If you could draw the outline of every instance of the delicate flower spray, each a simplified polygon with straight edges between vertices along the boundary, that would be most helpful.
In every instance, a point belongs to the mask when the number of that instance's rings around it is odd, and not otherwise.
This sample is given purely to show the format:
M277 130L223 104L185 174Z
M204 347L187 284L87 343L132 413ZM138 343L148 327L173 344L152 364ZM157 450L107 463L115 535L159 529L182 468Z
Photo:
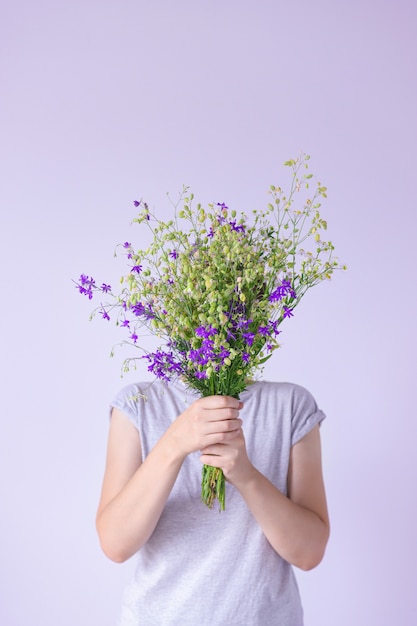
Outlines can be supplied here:
M277 339L282 321L292 316L295 308L309 288L330 277L335 269L347 269L333 256L334 244L321 238L328 225L320 215L321 199L326 197L326 188L318 182L309 198L312 174L308 173L308 154L285 163L292 171L291 187L287 196L280 187L270 186L271 201L265 210L255 210L251 216L231 210L223 203L212 204L206 209L194 202L193 194L184 189L175 208L173 219L166 222L159 220L142 200L133 202L140 212L133 222L150 229L154 239L147 249L137 251L129 241L121 245L128 259L129 271L121 280L121 292L116 296L108 284L96 285L94 279L83 274L76 284L80 293L92 298L94 293L109 298L111 302L101 303L91 316L98 312L107 321L116 312L116 324L127 331L129 337L124 342L142 350L142 355L125 359L122 371L128 371L138 358L147 360L149 372L168 383L178 377L203 396L220 394L238 397L253 376L279 346ZM204 465L202 477L202 500L210 509L217 498L221 510L225 510L225 480L222 470ZM139 332L144 327L161 339L161 347L151 354L138 346Z

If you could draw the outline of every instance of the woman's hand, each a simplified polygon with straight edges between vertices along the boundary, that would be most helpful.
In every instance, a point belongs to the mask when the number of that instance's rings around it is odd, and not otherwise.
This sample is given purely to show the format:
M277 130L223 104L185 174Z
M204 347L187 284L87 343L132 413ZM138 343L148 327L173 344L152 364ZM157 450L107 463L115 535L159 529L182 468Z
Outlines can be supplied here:
M202 450L201 462L222 469L226 478L240 493L272 546L284 559L303 569L311 569L319 563L324 553L329 534L329 523L321 467L321 460L319 426L317 426L292 448L291 453L288 480L288 496L284 495L262 474L253 466L247 455L244 437L241 429L231 441L208 446Z
M209 396L195 401L177 418L166 432L163 438L171 443L181 458L185 458L190 453L220 444L229 444L242 435L241 429L242 421L239 417L239 411L243 408L243 403L236 399L228 396Z
M106 469L97 517L97 528L103 550L114 561L121 562L133 555L148 539L154 530L186 456L191 453L211 445L230 444L241 437L241 421L238 416L243 404L234 398L222 396L213 396L197 400L179 416L175 420L143 461L139 433L119 409L113 409L110 429Z
M200 459L201 463L221 468L228 482L235 485L248 481L255 470L248 457L246 447L245 441L242 429L240 427L239 431L231 441L210 445L201 450L201 455Z

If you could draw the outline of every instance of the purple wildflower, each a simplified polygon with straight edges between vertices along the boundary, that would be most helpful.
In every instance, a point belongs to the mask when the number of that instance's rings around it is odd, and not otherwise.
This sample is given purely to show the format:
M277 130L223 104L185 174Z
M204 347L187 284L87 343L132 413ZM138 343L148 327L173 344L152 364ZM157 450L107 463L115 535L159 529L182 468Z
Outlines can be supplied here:
M244 233L245 231L245 226L242 224L237 224L236 220L232 220L234 221L230 221L229 224L230 225L232 230L236 232L240 232Z
M152 372L156 377L168 382L171 380L171 375L178 375L182 373L182 368L181 363L177 362L172 352L164 352L159 350L141 357L149 361L148 371Z
M130 335L130 339L136 344L138 339L138 335L136 333L133 333Z
M258 329L258 331L259 335L267 337L270 333L270 330L268 326L260 326Z
M131 243L126 241L125 243L124 241L123 247L128 250L127 258L130 259L132 258L133 254L132 255L132 250Z
M281 331L278 330L278 328L279 322L277 321L270 320L269 322L270 334L278 335Z
M294 290L291 285L290 281L287 280L283 280L281 285L278 286L269 296L269 301L272 302L279 301L288 296L292 298L296 298L296 294Z
M155 316L152 310L150 304L147 309L143 304L139 302L134 305L130 307L130 309L134 314L135 316L140 317L144 317L147 319L153 319Z
M194 374L197 379L203 379L207 378L207 374L206 371L201 371L197 370Z
M196 364L201 365L205 365L209 362L209 357L205 351L200 348L200 349L191 350L188 354L188 356L189 360Z
M103 283L101 286L101 291L104 291L102 292L107 293L111 291L111 286L107 284Z
M80 274L79 283L76 283L76 287L81 295L86 295L91 300L93 297L93 289L97 289L94 279L84 274Z
M207 365L208 362L216 358L215 350L213 349L214 345L212 340L206 337L200 347L189 351L188 356L189 360L196 364L201 365Z
M169 256L173 258L173 259L177 259L178 258L178 254L176 250L175 249L173 250L169 253Z
M275 302L280 300L285 296L285 292L283 292L282 287L281 285L280 287L279 287L269 295L269 298L268 298L270 302Z
M251 319L239 318L236 324L236 328L244 329L246 330L252 322L253 320Z
M91 286L90 286L87 288L86 288L81 285L76 285L77 290L78 288L79 293L83 295L87 295L90 300L93 298L93 294Z
M218 352L217 358L220 359L222 365L223 365L226 358L230 357L230 351L228 350L223 346L222 345L219 354Z
M80 279L80 283L83 285L93 285L95 284L95 280L91 277L90 279L87 275L84 274L81 274Z
M248 346L252 346L253 342L254 342L255 334L250 332L248 333L242 333L242 337L245 339L246 343Z
M141 273L142 269L142 265L136 265L132 267L131 270L132 273Z
M216 329L211 326L207 328L203 327L205 326L200 326L195 329L195 332L196 336L205 338L206 339L218 333L217 329Z
M144 315L146 311L145 306L141 303L139 302L132 306L131 307L131 311L138 317Z
M283 307L284 313L284 315L282 316L285 318L283 319L292 317L294 315L291 308L290 308L286 306Z
M242 360L245 364L249 363L250 357L249 353L245 352L243 352L242 355Z
M103 308L100 312L101 314L103 319L110 320L110 317L105 309Z
M130 328L130 321L126 319L122 321L121 326L124 327Z
M134 200L133 203L136 208L140 206L141 202L141 201Z

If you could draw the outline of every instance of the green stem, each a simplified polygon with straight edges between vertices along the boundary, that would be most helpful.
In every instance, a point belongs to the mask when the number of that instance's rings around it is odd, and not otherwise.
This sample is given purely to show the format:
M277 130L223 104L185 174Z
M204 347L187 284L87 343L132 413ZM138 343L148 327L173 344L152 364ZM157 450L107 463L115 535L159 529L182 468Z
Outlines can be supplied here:
M201 496L202 500L207 507L211 509L216 498L219 502L220 511L225 511L225 479L223 471L219 468L216 468L209 465L203 465L202 476L202 487Z

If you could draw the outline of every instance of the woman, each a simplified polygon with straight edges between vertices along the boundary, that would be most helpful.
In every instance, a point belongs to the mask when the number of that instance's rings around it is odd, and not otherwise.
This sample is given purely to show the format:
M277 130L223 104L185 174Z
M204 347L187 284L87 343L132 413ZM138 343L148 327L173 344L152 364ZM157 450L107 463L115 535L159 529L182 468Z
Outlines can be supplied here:
M322 475L319 425L324 416L309 393L302 387L287 383L254 382L241 395L241 400L223 396L200 398L179 381L167 385L157 382L152 385L129 385L113 401L105 475L97 517L97 528L103 550L110 559L121 563L136 554L137 564L133 579L124 596L120 626L303 626L302 608L292 565L308 571L322 560L329 534L329 523ZM225 512L210 510L200 502L201 463L222 468L228 483Z

